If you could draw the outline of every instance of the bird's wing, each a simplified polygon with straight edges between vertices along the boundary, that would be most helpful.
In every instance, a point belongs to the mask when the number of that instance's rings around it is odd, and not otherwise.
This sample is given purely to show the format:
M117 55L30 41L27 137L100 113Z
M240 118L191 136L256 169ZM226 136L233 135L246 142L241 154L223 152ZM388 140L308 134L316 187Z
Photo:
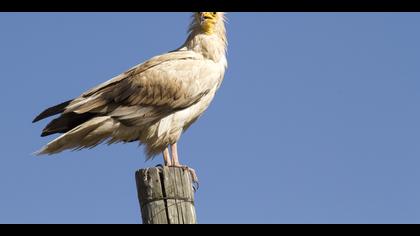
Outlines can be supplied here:
M214 62L204 59L201 55L191 51L176 51L155 57L98 86L91 89L69 103L62 114L71 113L81 114L86 113L96 113L110 115L117 118L124 123L128 125L137 125L144 122L160 118L167 114L190 106L199 101L201 97L208 93L212 87L210 77L214 78Z
M108 93L118 87L120 92L123 83L126 86L136 80L135 78L139 76L144 72L155 67L158 67L167 62L181 60L201 60L200 55L190 51L182 50L178 50L154 57L145 62L135 66L123 73L91 89L85 92L80 96L78 97L49 108L40 113L32 122L35 122L60 113L69 113L75 111L83 106L86 110L88 104L92 104L92 100L99 100L98 98L104 93ZM150 80L154 80L154 78L147 78ZM147 88L146 86L143 90Z
M94 94L94 93L98 92L107 87L115 84L134 75L139 74L149 69L159 65L166 62L171 61L191 59L193 60L202 59L200 55L194 52L185 50L180 51L175 51L160 55L154 57L145 62L135 66L123 73L95 87L83 93L80 97L87 97Z

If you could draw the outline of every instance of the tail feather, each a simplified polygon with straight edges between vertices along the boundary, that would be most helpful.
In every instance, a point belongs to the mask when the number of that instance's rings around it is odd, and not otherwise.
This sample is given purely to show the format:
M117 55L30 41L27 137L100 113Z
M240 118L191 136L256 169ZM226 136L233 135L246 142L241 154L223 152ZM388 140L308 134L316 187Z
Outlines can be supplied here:
M111 117L105 116L100 117L95 117L83 123L57 138L49 143L40 150L34 154L39 155L46 154L50 155L53 154L58 153L67 149L77 149L75 150L86 148L93 147L99 144L109 138L112 134L115 123Z

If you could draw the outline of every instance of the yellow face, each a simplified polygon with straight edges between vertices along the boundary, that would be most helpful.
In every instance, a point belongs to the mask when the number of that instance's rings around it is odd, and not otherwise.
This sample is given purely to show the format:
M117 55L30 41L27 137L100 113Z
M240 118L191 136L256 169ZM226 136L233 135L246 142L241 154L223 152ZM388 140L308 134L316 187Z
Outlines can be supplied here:
M209 35L212 34L213 34L216 22L217 22L218 15L217 12L199 12L196 14L197 18L197 19L201 26L204 33Z

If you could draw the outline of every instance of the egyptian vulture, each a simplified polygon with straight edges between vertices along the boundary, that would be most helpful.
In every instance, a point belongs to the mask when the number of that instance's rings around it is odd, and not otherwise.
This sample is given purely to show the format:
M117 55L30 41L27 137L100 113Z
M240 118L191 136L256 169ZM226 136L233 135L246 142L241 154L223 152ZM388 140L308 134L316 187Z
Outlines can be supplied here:
M224 14L220 12L199 12L193 14L192 20L185 43L176 50L154 57L99 85L85 92L78 97L49 108L38 115L32 122L36 122L45 118L59 114L59 117L51 121L43 130L41 137L57 133L63 134L46 145L36 154L55 154L67 149L79 150L85 148L92 148L105 141L109 144L120 142L132 142L137 141L145 145L146 159L152 158L162 152L165 166L180 166L177 150L177 142L184 131L203 114L211 102L223 79L227 64L226 56L227 42L224 23Z

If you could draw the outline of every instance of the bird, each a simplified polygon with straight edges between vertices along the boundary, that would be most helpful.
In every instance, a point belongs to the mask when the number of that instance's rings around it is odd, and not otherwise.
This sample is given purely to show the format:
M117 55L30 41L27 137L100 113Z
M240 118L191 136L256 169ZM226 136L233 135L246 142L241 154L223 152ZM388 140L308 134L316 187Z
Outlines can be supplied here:
M147 161L162 153L165 166L186 167L180 164L177 145L181 136L193 123L199 119L211 103L223 80L227 65L227 40L225 24L226 18L224 12L194 12L187 33L187 37L184 43L176 49L160 55L155 56L100 84L84 92L77 97L46 109L34 118L34 123L51 116L59 116L47 124L42 132L41 137L59 133L61 135L47 144L34 154L39 155L52 155L68 149L73 150L80 150L86 148L93 148L104 142L108 144L135 142L145 146L145 157Z

